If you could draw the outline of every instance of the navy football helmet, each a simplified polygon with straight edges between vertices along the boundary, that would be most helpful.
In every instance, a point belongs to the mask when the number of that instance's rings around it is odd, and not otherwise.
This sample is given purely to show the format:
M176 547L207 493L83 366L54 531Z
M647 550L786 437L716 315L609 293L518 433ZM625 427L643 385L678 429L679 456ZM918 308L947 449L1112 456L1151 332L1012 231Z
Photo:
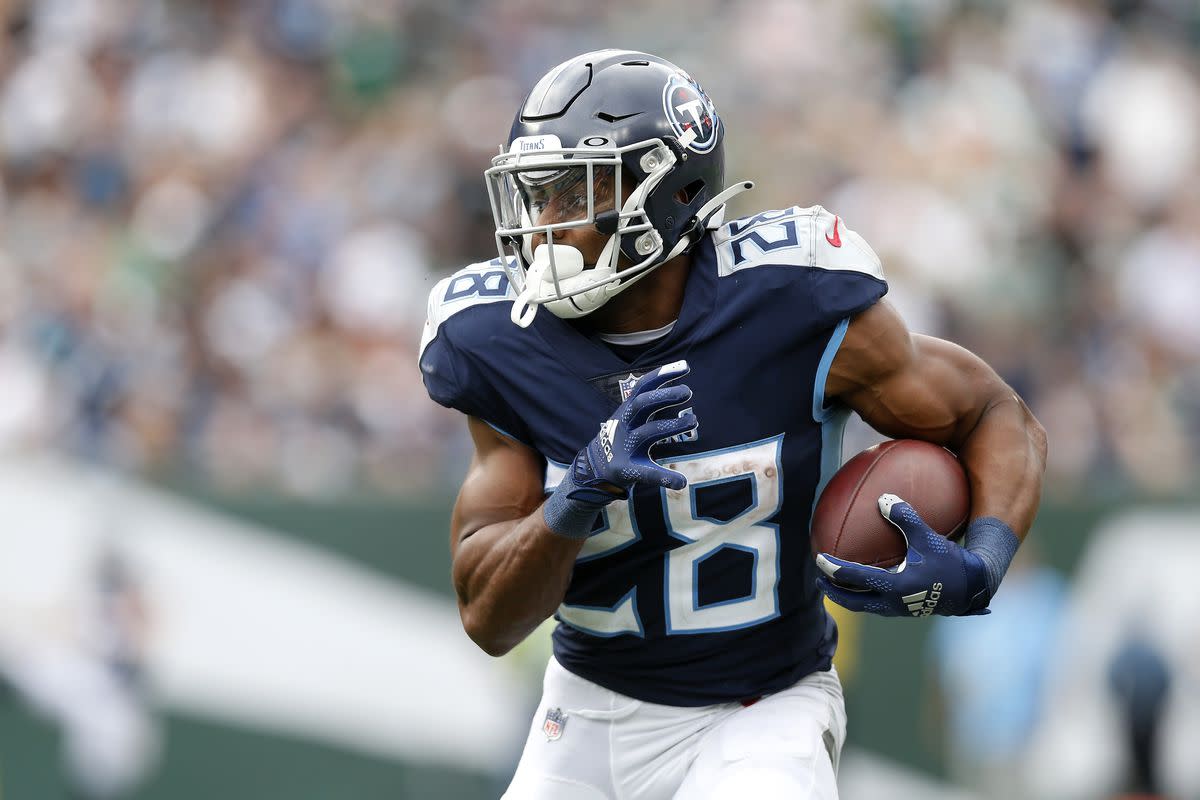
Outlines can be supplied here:
M554 314L567 318L586 315L656 267L693 247L723 215L725 201L753 185L746 181L724 191L724 127L708 95L684 70L657 56L628 50L601 50L577 56L553 68L539 80L522 104L511 129L508 145L484 173L496 225L497 247L519 294L512 311L513 322L528 326L539 305L547 305ZM554 231L591 226L610 236L596 264L585 265L579 249L554 243ZM636 184L623 203L622 181ZM540 233L546 242L534 248L532 238Z

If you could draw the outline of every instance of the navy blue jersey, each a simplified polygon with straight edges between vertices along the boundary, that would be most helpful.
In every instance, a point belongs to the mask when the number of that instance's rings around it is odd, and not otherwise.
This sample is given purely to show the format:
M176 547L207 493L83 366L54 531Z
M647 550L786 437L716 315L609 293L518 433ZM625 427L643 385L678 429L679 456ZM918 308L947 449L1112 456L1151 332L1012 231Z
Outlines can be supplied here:
M786 687L810 672L829 669L837 635L817 589L808 533L814 498L839 461L844 411L823 402L824 381L851 316L875 303L887 290L878 259L865 242L820 206L769 211L723 225L695 247L680 316L671 332L627 361L609 347L543 309L527 330L509 321L513 292L499 260L470 267L442 281L432 290L420 364L432 399L475 416L539 452L546 461L546 491L553 490L578 451L591 440L640 375L665 363L687 359L698 430L656 447L652 456L689 479L683 491L640 486L628 501L609 504L580 554L554 632L554 654L566 669L614 691L654 703L693 706L753 697Z

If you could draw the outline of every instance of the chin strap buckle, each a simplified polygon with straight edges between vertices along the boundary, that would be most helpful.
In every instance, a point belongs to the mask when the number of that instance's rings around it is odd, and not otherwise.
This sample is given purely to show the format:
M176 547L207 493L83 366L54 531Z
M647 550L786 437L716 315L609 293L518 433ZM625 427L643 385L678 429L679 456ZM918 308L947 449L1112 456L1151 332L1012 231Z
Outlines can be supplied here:
M679 241L665 260L669 260L679 254L688 251L702 236L704 231L710 228L719 226L723 221L724 217L725 205L730 199L739 194L754 188L754 183L750 181L741 181L727 188L712 198L697 211L692 226L684 232Z
M741 181L723 190L702 206L695 215L696 223L693 230L703 231L708 228L710 222L716 218L717 225L722 221L725 203L737 195L754 188L754 183L750 181Z

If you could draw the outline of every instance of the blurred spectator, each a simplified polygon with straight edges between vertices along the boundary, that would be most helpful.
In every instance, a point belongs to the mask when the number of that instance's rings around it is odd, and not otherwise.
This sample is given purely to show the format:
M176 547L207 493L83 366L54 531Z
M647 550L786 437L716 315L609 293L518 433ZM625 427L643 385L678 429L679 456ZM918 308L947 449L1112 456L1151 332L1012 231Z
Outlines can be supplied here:
M944 738L946 766L956 785L973 789L984 797L999 800L1032 796L1024 780L1027 747L1044 702L1043 692L1052 661L1056 659L1066 596L1066 582L1057 572L1039 563L1032 540L1023 545L990 607L992 613L981 618L935 618L930 647L943 724L938 726Z
M1159 795L1162 782L1159 776L1159 737L1171 685L1169 666L1163 654L1140 634L1141 625L1136 625L1129 638L1116 653L1110 666L1110 684L1123 718L1131 766L1130 790L1134 796L1147 798Z
M10 688L15 698L56 726L61 736L63 768L71 796L83 800L118 800L132 795L156 767L161 749L161 735L152 711L143 664L148 621L139 583L119 551L109 543L97 555L93 571L77 607L66 609L65 626L45 625L33 636L0 642L0 682Z
M179 477L232 491L274 490L321 498L352 491L422 494L463 468L464 432L453 416L426 400L413 364L427 289L446 272L494 255L482 170L503 139L523 89L552 63L587 48L614 45L653 49L692 67L738 135L728 173L759 182L754 206L822 203L849 219L886 260L894 300L916 330L949 336L987 357L1025 395L1050 431L1052 492L1102 496L1123 488L1174 494L1193 485L1200 438L1200 314L1200 199L1191 180L1200 161L1200 57L1186 34L1200 19L1194 4L863 0L832 5L809 1L760 3L751 14L738 3L671 1L631 11L622 4L311 0L165 2L161 0L9 1L0 55L0 447L49 446L142 475ZM762 160L772 151L791 154L786 166ZM684 38L673 23L683 14L693 23Z
M1200 556L1200 520L1194 507L1157 504L1131 508L1108 517L1095 527L1075 572L1055 660L1044 700L1044 711L1031 738L1026 774L1033 790L1026 796L1070 800L1117 796L1149 778L1153 785L1140 791L1156 791L1173 798L1200 798L1200 770L1195 744L1200 738L1200 646L1200 593L1195 592L1194 566Z

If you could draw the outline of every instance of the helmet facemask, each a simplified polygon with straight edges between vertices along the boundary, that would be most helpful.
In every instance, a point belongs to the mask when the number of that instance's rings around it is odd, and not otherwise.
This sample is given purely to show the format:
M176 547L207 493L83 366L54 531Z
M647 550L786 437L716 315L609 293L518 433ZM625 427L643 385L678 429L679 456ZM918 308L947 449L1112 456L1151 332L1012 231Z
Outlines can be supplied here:
M658 138L623 146L562 148L554 135L515 138L509 151L496 157L485 175L495 222L498 252L518 293L511 316L514 322L524 327L531 323L538 306L545 305L557 316L569 319L586 315L683 250L688 242L682 241L669 253L665 253L663 240L644 209L648 198L675 166L677 155ZM555 233L576 228L593 228L610 235L595 264L584 264L583 254L574 247L555 243ZM631 173L623 167L631 160L645 176L621 203ZM534 237L540 235L545 241L534 248ZM620 265L622 252L629 257Z

